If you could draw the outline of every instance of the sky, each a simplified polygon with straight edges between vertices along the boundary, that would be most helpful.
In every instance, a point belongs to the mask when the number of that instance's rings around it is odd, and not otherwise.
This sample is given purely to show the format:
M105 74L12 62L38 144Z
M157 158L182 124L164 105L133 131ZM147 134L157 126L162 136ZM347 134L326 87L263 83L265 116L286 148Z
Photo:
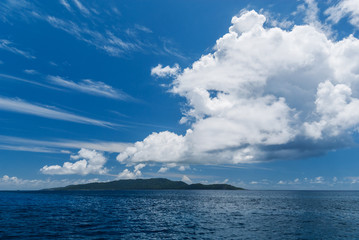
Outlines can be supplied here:
M217 0L176 1L158 0L148 1L138 0L110 1L56 0L52 1L26 0L3 0L0 5L0 190L29 190L100 181L160 177L192 183L226 183L249 189L310 190L359 190L359 133L359 0L320 1L310 0L223 1Z

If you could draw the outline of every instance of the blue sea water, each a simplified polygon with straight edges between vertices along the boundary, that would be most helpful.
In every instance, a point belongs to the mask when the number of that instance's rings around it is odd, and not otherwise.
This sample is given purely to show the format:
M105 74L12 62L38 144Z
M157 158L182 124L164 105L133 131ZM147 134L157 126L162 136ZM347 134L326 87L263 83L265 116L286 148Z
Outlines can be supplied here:
M0 192L0 239L327 239L359 239L359 192L353 191L205 191L186 190L182 191L149 191L51 192Z

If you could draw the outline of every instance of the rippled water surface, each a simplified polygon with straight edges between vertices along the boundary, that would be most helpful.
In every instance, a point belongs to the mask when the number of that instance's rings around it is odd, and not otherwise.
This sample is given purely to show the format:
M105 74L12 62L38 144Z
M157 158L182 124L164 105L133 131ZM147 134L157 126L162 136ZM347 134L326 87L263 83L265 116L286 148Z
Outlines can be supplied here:
M142 239L359 239L359 192L340 191L196 191L129 191L107 192L0 192L0 239Z

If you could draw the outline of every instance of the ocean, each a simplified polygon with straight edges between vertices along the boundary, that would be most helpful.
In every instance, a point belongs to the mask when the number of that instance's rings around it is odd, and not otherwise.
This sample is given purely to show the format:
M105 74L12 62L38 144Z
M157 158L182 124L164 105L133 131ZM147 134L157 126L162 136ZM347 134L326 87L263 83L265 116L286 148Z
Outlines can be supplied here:
M0 192L0 239L256 239L359 239L359 191L259 191L179 190L175 191L159 190L157 191L103 191L69 192Z

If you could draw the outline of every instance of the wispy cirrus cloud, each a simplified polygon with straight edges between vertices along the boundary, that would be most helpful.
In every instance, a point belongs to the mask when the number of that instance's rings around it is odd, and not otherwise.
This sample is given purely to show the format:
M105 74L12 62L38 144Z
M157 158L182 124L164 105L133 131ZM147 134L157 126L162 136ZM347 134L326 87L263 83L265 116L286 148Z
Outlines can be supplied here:
M58 2L73 14L67 18L58 16L56 12L51 12L42 5L34 1L20 0L16 1L6 0L0 3L0 20L12 24L14 19L22 19L26 21L31 20L40 20L48 23L55 28L63 31L71 35L77 39L105 52L110 56L121 57L133 51L143 51L143 45L148 48L152 46L150 43L149 47L136 37L126 38L125 33L118 30L118 26L110 26L98 28L98 25L102 25L102 20L94 14L95 10L78 0L62 0ZM34 57L30 54L14 47L10 41L6 40L0 40L0 47L14 53L20 54L28 58L32 58Z
M5 144L0 144L0 148L1 150L16 151L28 152L43 153L59 153L60 151L53 149L45 147L39 146L20 146Z
M152 36L152 30L145 26L135 23L129 23L120 18L119 10L110 4L109 7L112 11L98 9L91 1L69 0L59 0L58 4L67 9L71 14L67 16L60 16L56 11L46 8L46 4L35 1L21 0L16 1L6 0L0 3L0 21L13 24L14 19L18 20L31 21L35 20L45 21L53 27L60 30L93 47L115 57L125 57L134 52L148 53L162 55L172 55L180 58L184 58L178 49L174 48L170 40L157 39ZM104 19L110 17L116 19L113 24L104 24ZM123 30L118 24L123 24Z
M327 24L322 22L319 17L320 13L320 8L319 10L318 4L316 0L303 0L304 3L299 5L297 8L297 11L292 14L294 14L303 13L304 15L303 21L307 24L316 28L324 33L328 36L332 36L333 32L330 25Z
M48 79L54 84L67 88L82 92L93 95L101 96L109 98L117 99L122 100L129 100L133 99L132 97L122 91L118 89L116 89L100 81L95 81L88 79L83 80L80 82L76 82L69 80L67 80L59 76L48 76Z
M52 107L46 106L42 106L37 104L33 104L17 98L15 99L3 97L0 97L0 110L20 113L24 114L33 115L46 118L66 121L79 123L83 124L94 125L104 127L113 127L114 124L104 121L94 119L85 117L75 114L67 112L63 110Z
M28 19L33 17L34 13L35 15L37 11L37 9L35 1L17 0L4 0L0 2L0 21L12 24L12 20L15 16L18 19L23 19L27 21Z
M79 82L75 82L70 80L67 80L59 76L48 76L47 79L50 80L51 85L38 81L28 79L7 74L0 73L0 79L6 79L18 81L23 82L34 85L59 91L63 91L65 88L74 90L92 95L105 97L115 99L126 101L136 101L138 100L126 93L119 89L116 89L109 85L105 83L100 81L96 81L89 79L85 79ZM24 72L30 75L34 75L36 74L42 77L40 73L35 70L29 69L31 70L24 70ZM56 84L58 86L52 86Z
M119 153L131 145L125 142L119 142L107 141L95 140L83 141L64 139L58 139L40 140L32 139L17 137L12 136L0 135L0 149L5 150L23 151L32 152L39 152L68 153L67 151L63 151L63 149L79 149L84 148L107 152L112 152Z
M82 13L87 15L91 13L90 12L79 0L73 0L73 2L76 6Z
M60 2L59 0L60 4L64 6L68 11L72 12L72 9L70 5L67 0L60 0Z
M43 83L36 81L23 78L7 74L4 74L0 73L0 79L8 79L23 82L30 84L32 84L38 86L52 89L56 90L60 90L60 89ZM28 73L27 71L26 73ZM32 72L31 73L32 75Z
M355 0L343 0L341 1L340 1L335 5L329 8L325 11L325 14L328 15L328 20L329 20L336 24L337 23L342 19L346 17L348 17L351 24L357 28L359 28L359 1Z
M136 23L134 27L139 30L147 33L152 33L152 30L144 26L137 24Z
M39 72L33 69L25 69L24 72L30 75L34 75L39 74Z
M81 26L73 21L69 20L61 19L54 16L47 16L42 18L47 21L50 25L56 28L66 32L71 35L75 37L79 40L87 43L93 46L106 52L112 56L120 56L130 51L138 51L142 49L141 44L135 41L126 41L115 35L112 31L108 30L102 32L89 28L88 26L82 25Z
M10 41L5 39L0 39L0 49L2 49L18 55L20 55L26 58L31 59L36 59L36 57L31 54L30 53L23 50L21 50L15 47L13 42Z

